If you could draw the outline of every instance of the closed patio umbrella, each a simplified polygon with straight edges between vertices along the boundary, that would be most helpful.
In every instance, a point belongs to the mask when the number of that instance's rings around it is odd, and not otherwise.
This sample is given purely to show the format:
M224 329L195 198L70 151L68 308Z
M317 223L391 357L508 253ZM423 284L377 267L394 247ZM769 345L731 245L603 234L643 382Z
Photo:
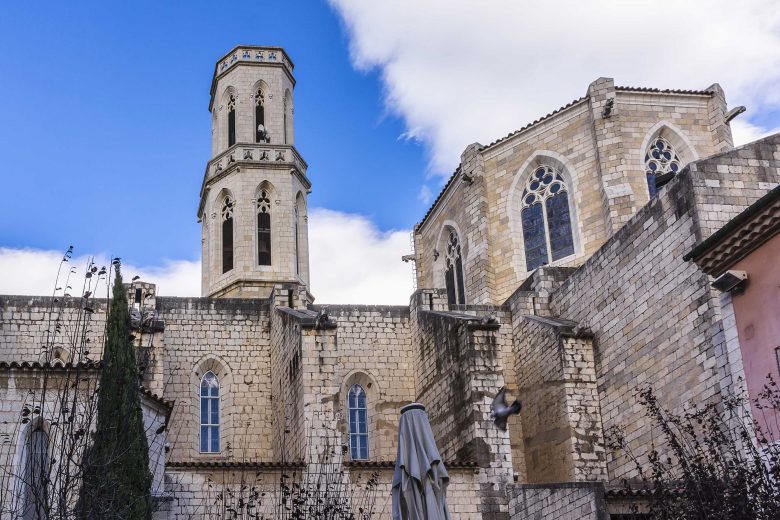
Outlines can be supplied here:
M413 403L402 408L399 426L398 446L394 476L392 482L392 520L447 520L451 518L446 505L446 493L449 477L436 445L424 406L418 403Z

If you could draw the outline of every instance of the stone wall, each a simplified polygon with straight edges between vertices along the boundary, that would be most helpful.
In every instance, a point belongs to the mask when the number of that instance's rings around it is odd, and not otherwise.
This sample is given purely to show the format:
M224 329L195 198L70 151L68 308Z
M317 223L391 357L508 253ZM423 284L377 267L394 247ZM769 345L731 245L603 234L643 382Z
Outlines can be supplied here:
M730 165L751 153L775 156L778 146L775 142L773 151L762 145L750 145L692 165L690 171L677 176L663 191L636 215L578 270L551 293L550 313L571 320L591 330L595 337L598 384L604 429L614 426L625 428L626 438L637 455L645 456L652 439L643 410L631 396L636 389L651 385L658 391L660 405L679 412L686 402L705 403L718 397L734 379L729 358L719 298L709 284L708 278L695 265L682 260L682 256L716 227L708 222L717 222L721 213L739 212L760 196L759 182L776 183L780 177L777 160L753 166L740 166L739 182L731 176ZM633 466L621 453L611 453L609 460L609 477L614 480L634 476Z
M272 401L269 304L268 300L187 298L161 297L157 301L159 317L166 322L163 335L165 367L164 397L176 403L168 430L169 441L172 448L168 460L177 461L215 460L251 460L268 461L273 457L271 444L273 417L271 405ZM207 371L212 371L220 381L221 452L216 454L203 454L199 452L200 381Z
M528 484L512 486L509 491L510 497L509 505L510 509L510 518L514 520L535 519L578 520L608 520L609 516L604 499L604 486L594 483L570 483L551 485L536 485Z
M664 91L615 86L611 78L601 78L590 85L586 96L487 146L469 145L461 158L461 164L415 233L415 246L418 265L418 287L444 288L443 257L434 258L434 248L443 256L442 229L456 229L463 245L467 304L502 303L529 274L525 266L519 200L526 180L537 164L548 164L562 172L569 191L575 249L575 255L556 261L554 265L580 265L649 200L644 167L645 150L652 139L661 136L673 143L682 163L687 163L731 148L731 132L725 121L725 98L719 86L715 84L704 91Z
M0 360L9 361L45 362L60 359L64 362L101 358L106 314L106 300L98 299L91 300L90 307L94 312L86 312L82 309L83 303L81 299L31 296L11 296L1 295L0 300ZM82 340L86 340L88 354L84 355L80 346ZM43 347L44 343L54 347L52 352L44 351Z
M414 354L410 340L409 317L409 308L397 306L327 306L328 314L336 323L338 357L335 361L333 383L339 389L335 395L320 395L323 399L332 398L340 414L337 424L344 445L348 445L348 408L347 395L352 384L360 384L366 392L369 420L369 461L395 460L400 407L415 400L415 385Z

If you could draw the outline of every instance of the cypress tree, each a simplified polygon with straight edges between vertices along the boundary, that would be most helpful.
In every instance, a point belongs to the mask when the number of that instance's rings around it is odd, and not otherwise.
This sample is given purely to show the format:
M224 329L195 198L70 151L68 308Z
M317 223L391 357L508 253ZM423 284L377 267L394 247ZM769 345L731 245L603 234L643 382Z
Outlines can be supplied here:
M83 460L83 479L77 506L77 516L83 519L120 520L149 520L151 516L151 474L149 470L148 449L141 408L136 353L130 335L130 318L126 292L123 286L120 270L117 262L113 293L107 320L106 339L103 352L102 366L97 393L97 421L91 444Z

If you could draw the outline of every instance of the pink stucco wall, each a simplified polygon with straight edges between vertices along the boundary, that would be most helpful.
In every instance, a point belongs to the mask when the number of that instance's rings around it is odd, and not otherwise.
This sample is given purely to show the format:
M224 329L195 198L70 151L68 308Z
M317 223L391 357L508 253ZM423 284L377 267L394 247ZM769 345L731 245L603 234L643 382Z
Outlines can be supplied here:
M731 269L747 271L749 278L749 282L744 293L734 295L732 299L745 371L745 377L751 401L756 398L767 381L767 374L771 374L775 381L780 385L780 375L778 371L778 359L780 344L780 233L735 264ZM754 417L772 429L775 440L780 440L780 413L756 409L753 404Z

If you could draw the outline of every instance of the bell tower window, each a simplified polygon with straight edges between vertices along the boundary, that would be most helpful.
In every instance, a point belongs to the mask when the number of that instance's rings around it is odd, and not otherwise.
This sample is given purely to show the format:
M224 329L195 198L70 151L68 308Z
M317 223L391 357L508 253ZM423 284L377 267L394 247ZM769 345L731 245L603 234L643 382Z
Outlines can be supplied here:
M234 202L230 196L226 196L223 202L221 213L222 223L222 272L225 273L233 269L234 252L233 247L233 224Z
M236 101L235 96L231 94L227 105L228 111L228 146L233 146L236 142Z
M457 234L453 229L450 234L447 246L446 267L446 271L445 280L448 298L448 304L453 305L458 304L465 305L465 295L461 248Z
M667 183L678 173L681 168L681 163L675 148L664 138L659 136L653 140L646 151L645 160L645 168L649 193L651 198L655 196L663 185Z
M269 138L267 129L265 125L264 112L264 93L262 89L258 88L254 99L255 103L255 128L256 130L255 143L265 143L269 142Z
M299 239L299 225L300 213L297 201L294 208L294 225L295 267L295 273L300 275L300 262Z
M522 195L521 219L527 271L529 271L574 254L574 246L567 188L564 180L560 173L549 165L539 165L533 172L527 182Z
M265 189L261 189L257 201L257 223L258 265L272 265L271 248L271 202L269 192Z

